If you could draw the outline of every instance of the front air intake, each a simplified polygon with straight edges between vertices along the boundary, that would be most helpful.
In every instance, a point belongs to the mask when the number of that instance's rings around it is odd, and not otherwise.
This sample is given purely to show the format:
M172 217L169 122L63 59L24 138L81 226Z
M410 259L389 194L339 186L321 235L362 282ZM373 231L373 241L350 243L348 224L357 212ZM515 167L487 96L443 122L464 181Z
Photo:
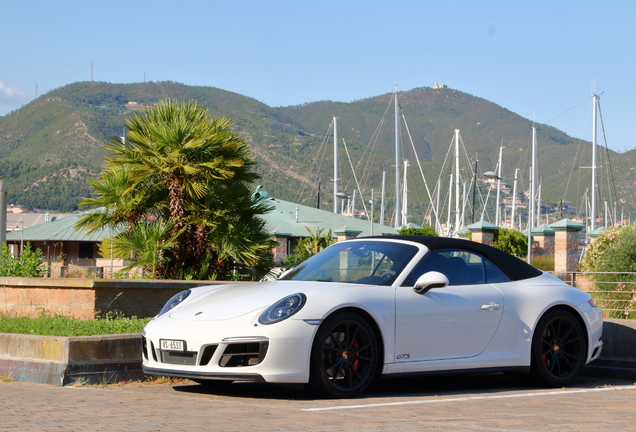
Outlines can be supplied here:
M258 365L263 361L267 352L269 342L264 341L262 342L238 343L227 345L219 362L219 366L224 367L242 367Z

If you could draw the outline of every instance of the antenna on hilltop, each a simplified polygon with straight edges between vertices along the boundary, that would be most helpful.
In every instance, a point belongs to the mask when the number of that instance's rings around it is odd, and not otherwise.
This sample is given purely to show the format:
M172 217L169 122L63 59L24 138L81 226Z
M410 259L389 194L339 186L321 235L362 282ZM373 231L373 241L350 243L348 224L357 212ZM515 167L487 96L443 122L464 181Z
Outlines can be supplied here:
M39 95L38 92L38 85L36 82L35 89L35 99L37 99Z
M91 63L90 70L90 81L93 85L94 81L93 66L93 65L92 61Z

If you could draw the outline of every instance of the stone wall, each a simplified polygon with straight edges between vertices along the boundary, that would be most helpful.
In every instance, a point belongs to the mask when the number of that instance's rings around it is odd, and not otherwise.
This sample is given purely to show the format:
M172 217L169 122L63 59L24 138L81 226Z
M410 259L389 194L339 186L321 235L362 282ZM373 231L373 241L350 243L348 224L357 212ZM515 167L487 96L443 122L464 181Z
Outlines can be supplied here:
M192 287L216 284L237 283L233 282L162 281L152 280L112 280L90 279L48 278L22 278L0 277L0 312L12 316L27 316L34 317L44 313L53 315L57 314L84 319L90 319L107 311L121 312L128 316L147 317L155 316L170 297L179 292Z

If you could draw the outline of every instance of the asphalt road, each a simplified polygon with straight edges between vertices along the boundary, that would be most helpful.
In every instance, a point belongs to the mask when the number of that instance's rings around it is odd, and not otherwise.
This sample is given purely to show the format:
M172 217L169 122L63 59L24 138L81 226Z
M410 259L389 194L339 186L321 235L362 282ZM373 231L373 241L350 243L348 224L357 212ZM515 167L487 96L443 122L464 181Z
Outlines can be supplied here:
M549 389L536 387L516 377L499 374L483 375L438 376L384 380L376 383L361 397L345 400L316 399L306 391L265 384L239 383L212 389L187 381L170 384L142 383L65 387L19 382L0 382L0 431L311 431L353 430L358 431L526 431L547 430L570 431L636 431L636 384L632 381L583 377L569 388Z

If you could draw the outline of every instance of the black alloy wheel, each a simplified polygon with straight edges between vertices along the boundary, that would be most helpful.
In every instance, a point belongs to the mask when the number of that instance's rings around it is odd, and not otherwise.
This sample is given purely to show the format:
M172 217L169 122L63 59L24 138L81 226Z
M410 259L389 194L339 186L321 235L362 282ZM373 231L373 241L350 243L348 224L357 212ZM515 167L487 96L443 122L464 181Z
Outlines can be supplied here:
M310 382L312 388L324 396L335 398L345 398L354 396L365 390L373 379L378 363L378 344L372 328L364 318L354 313L347 312L333 315L323 322L318 331L312 347L311 359Z
M578 375L585 363L587 356L587 340L586 333L579 322L573 314L565 310L551 310L543 316L538 324L533 337L531 358L532 362L532 373L544 384L550 386L563 386L572 382Z

